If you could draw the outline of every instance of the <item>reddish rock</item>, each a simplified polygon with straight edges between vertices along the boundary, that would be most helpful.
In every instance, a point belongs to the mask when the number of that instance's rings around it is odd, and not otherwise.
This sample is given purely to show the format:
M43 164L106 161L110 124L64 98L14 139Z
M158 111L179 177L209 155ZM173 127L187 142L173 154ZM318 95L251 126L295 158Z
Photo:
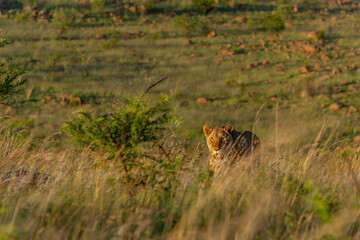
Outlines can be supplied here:
M329 106L329 108L331 111L336 111L344 107L344 104L337 102L333 103Z
M104 39L105 37L105 35L103 34L96 34L95 37L97 39Z
M234 54L234 52L226 49L225 48L222 52L222 55L225 56L233 56Z
M186 39L188 40L185 40L184 45L192 45L193 43L190 39Z
M320 70L321 68L321 67L320 63L315 63L314 66L315 71L316 70Z
M206 103L209 101L207 99L203 97L199 97L199 99L198 97L196 101L199 103L204 104L202 103Z
M247 22L247 18L242 16L239 16L234 19L239 23L243 23Z
M352 66L346 66L345 69L349 71L352 71L357 69L357 65L355 64L350 65Z
M134 13L138 11L137 7L135 6L131 6L133 7L129 7L128 9L130 12L134 12Z
M141 19L141 23L148 23L150 21L148 19L144 18L145 19Z
M236 6L236 4L234 2L230 1L229 0L228 5L230 8L235 8Z
M271 65L271 62L268 60L263 60L262 64L263 66L267 66Z
M246 65L246 69L250 69L254 68L254 65L250 63Z
M132 37L131 36L128 32L124 32L122 33L123 37L128 38Z
M307 37L309 38L316 39L317 37L317 32L315 31L311 31L307 33Z
M353 106L350 106L349 109L350 112L358 112L359 110L359 109Z
M288 22L285 22L285 27L287 28L291 28L293 26L292 23Z
M296 69L296 73L308 73L309 72L309 68L307 66L304 66L300 67Z
M294 5L293 9L292 10L293 13L298 13L298 5Z
M147 34L141 31L139 31L135 33L137 37L145 37L146 35Z
M208 37L216 37L217 35L218 34L214 31L216 30L212 30L207 36Z
M268 100L275 102L281 100L279 97L270 97L270 99Z
M317 51L315 47L316 46L310 45L306 45L303 47L304 49L307 53L315 53Z
M332 70L332 74L335 75L336 75L341 73L341 69L337 68L335 68Z
M301 92L301 96L302 98L306 98L310 96L309 92L306 90L302 90Z

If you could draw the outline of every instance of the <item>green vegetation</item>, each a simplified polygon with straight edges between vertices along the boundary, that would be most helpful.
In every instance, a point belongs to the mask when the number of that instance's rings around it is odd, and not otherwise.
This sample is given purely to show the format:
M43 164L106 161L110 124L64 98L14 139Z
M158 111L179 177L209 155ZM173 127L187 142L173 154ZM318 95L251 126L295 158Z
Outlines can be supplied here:
M18 76L19 77L25 73L27 72L23 70L19 70L18 68L14 67L5 66L5 64L4 63L0 63L0 101L1 103L5 101L9 96L19 91L19 86L23 85L26 81L25 79L18 80ZM0 48L4 47L8 45L12 43L8 40L4 38L0 38Z
M56 8L54 12L54 15L51 22L55 27L59 29L59 33L60 35L64 33L65 30L74 26L77 18L76 16L77 12L74 8L70 9L61 7L60 8ZM98 6L94 4L98 3L99 2L94 0L93 5Z
M172 1L154 0L132 1L94 0L0 1L0 24L2 31L0 45L0 121L0 239L322 239L357 239L359 235L360 166L359 162L360 144L360 5L355 1L320 0L312 1L293 0L279 1L251 0L215 1L176 0ZM261 166L252 172L240 171L219 179L214 178L207 159L208 154L202 130L204 124L212 126L232 124L236 130L253 130L262 141ZM167 81L160 81L159 75L168 77Z
M204 14L211 8L214 3L214 0L192 0L193 6L193 7L201 13L205 13Z
M285 27L284 21L283 20L281 16L277 13L272 13L274 14L266 15L264 16L261 22L261 27L268 30L275 32L278 32L284 29Z
M167 139L171 134L171 124L177 122L172 113L172 108L166 105L168 101L168 96L162 95L159 101L152 106L145 103L141 98L129 99L129 103L121 107L114 113L93 117L89 113L83 112L79 112L80 116L65 123L63 130L69 134L75 141L99 151L110 153L108 160L115 160L113 166L119 168L119 171L124 173L123 183L131 183L132 186L145 185L150 185L150 181L160 181L169 185L180 162L176 155L174 157L170 154L170 150L166 149ZM144 143L151 143L149 147L144 147ZM138 161L142 158L147 158L147 161ZM159 156L159 151L160 149L161 155Z

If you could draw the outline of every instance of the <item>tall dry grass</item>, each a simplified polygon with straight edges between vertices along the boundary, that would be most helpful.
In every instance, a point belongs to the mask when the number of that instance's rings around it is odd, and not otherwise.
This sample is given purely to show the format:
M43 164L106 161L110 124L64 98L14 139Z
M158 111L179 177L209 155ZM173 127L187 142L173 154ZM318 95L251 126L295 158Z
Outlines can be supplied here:
M170 189L163 189L156 186L146 187L132 191L120 178L121 173L103 160L107 157L93 152L89 149L59 151L43 147L32 151L29 142L20 143L14 136L1 136L0 143L1 170L2 174L0 189L0 239L355 239L359 238L360 217L359 198L360 191L359 176L360 169L359 158L360 146L355 144L337 144L337 147L327 144L321 129L314 141L294 154L275 153L264 143L260 167L252 171L231 171L226 175L212 178L208 168L206 157L201 157L199 153L184 155L184 164L177 176L178 182L173 184ZM51 180L37 182L31 177L34 172L51 175ZM14 169L26 170L26 174L11 177L5 174Z

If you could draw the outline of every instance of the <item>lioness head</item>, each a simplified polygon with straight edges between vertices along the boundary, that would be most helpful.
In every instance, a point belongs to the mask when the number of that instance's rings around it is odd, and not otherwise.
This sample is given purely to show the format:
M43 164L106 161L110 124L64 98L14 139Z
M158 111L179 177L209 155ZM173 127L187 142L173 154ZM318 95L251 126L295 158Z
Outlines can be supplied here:
M210 153L213 157L217 158L224 154L224 151L228 145L228 144L233 142L232 134L231 134L234 129L232 125L214 127L213 129L207 125L203 126L203 131L205 135Z

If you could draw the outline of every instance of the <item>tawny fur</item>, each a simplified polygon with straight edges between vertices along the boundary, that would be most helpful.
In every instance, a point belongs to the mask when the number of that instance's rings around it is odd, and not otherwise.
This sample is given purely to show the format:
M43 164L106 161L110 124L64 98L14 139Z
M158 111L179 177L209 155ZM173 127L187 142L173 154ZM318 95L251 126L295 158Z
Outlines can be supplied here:
M253 133L249 131L235 131L232 125L224 126L217 126L212 128L207 125L206 124L203 128L210 154L209 159L210 165L217 175L222 169L237 166L243 166L247 168L257 166L259 165L261 144L259 138Z

